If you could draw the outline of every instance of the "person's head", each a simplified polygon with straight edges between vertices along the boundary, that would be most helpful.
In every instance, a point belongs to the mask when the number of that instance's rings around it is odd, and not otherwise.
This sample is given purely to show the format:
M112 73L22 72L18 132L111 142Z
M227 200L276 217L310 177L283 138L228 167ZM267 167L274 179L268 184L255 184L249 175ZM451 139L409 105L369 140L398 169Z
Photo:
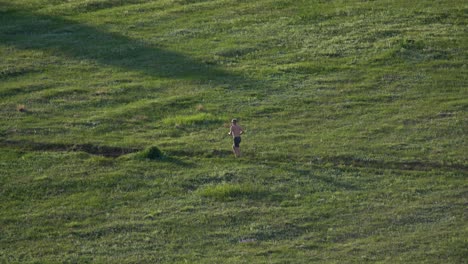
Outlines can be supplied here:
M237 119L232 119L231 122L233 124L237 124Z

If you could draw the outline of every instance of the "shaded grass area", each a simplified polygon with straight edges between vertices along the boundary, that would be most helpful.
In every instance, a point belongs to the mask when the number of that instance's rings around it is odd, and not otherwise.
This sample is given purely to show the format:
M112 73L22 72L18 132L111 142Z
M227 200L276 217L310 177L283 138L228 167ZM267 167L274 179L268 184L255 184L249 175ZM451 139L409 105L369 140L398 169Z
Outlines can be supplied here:
M467 123L467 77L466 5L461 1L299 1L279 0L245 1L224 0L208 1L130 1L100 0L58 1L29 0L0 2L0 262L14 263L55 262L86 263L203 263L434 262L463 263L466 257L467 160L465 155ZM227 123L235 116L247 132L242 139L242 159L233 159Z
M25 151L75 151L80 152L80 151L96 155L101 155L107 157L117 157L131 153L139 151L141 149L132 148L124 148L104 146L100 146L88 144L69 144L47 143L32 142L16 141L11 141L7 140L5 141L0 141L0 146L8 148L14 148L21 149Z
M334 167L329 168L283 163L260 164L218 161L212 160L209 168L201 161L187 173L174 170L178 165L146 161L99 158L81 154L27 153L8 151L3 156L20 157L8 165L2 163L2 170L8 173L2 177L2 229L2 239L10 242L7 248L21 249L23 254L14 256L3 250L2 257L14 261L41 259L45 261L61 261L66 258L82 261L163 261L175 262L187 259L194 261L214 261L224 259L231 263L246 259L257 263L271 258L278 262L291 261L344 261L351 256L366 261L397 260L402 257L415 261L419 258L443 259L456 262L463 259L465 249L462 238L450 231L463 224L466 192L463 174L431 172L381 170L369 170L364 168ZM456 188L443 184L447 182L458 184ZM24 175L12 184L11 178ZM256 253L246 256L245 251Z
M3 45L12 46L18 49L34 49L48 51L61 56L81 60L92 60L101 64L115 66L164 78L187 78L206 79L214 79L218 76L227 77L228 74L219 69L207 66L195 60L181 54L160 48L155 45L132 39L119 34L108 32L95 27L56 16L49 16L27 11L12 9L2 12L2 20L6 25L8 21L15 21L15 24L8 23L7 27L2 30Z

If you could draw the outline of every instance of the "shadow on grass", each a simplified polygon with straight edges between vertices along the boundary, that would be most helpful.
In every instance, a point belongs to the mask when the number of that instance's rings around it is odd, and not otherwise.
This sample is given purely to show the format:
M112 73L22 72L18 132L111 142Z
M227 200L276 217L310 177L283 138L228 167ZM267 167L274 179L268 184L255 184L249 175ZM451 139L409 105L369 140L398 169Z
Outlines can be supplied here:
M12 46L19 49L43 50L61 56L79 60L93 60L101 64L116 67L127 70L141 72L156 77L194 80L219 83L242 82L246 80L242 77L231 74L221 69L194 59L182 54L164 49L153 44L105 31L95 27L79 23L59 17L37 14L32 11L21 10L8 3L0 1L3 8L0 12L0 35L2 45Z
M7 147L20 149L34 151L45 151L68 152L85 152L89 154L115 158L124 155L140 151L140 149L134 148L114 147L108 146L104 146L89 144L76 144L54 143L37 142L8 140L0 140L0 147Z
M165 158L160 161L164 162L173 163L173 164L184 167L194 167L194 164L184 161L181 159L174 157L166 156Z
M156 45L139 40L130 38L116 33L108 32L100 28L80 23L61 17L38 14L31 10L22 9L6 1L0 1L0 45L23 50L40 50L54 55L77 60L89 60L94 61L104 66L116 67L120 69L142 73L149 76L158 78L177 79L218 84L233 84L240 85L249 83L253 81L226 71L210 64L202 62L180 53L164 49ZM2 145L14 146L33 150L56 151L83 151L91 154L112 157L116 157L142 150L136 149L116 148L86 144L78 145L64 144L3 141ZM30 73L34 69L18 69L0 72L0 79L19 76ZM168 158L170 162L184 164L181 160L174 158ZM227 155L213 152L212 156Z
M310 170L296 169L292 171L294 171L299 175L314 178L312 179L317 180L331 186L333 186L340 189L347 190L357 190L360 188L354 184L341 180L343 179L332 177L333 176L316 175Z
M421 161L417 160L411 161L390 161L371 159L362 159L357 157L351 156L337 156L333 157L323 157L321 163L330 163L336 166L364 167L366 168L381 169L403 170L416 171L446 170L455 170L468 171L468 166L460 163L451 163L449 164L441 162Z
M0 140L0 147L5 148L10 148L31 151L40 151L63 152L84 152L93 155L101 156L109 158L117 158L129 154L137 154L144 149L138 148L131 148L111 146L107 146L88 144L72 144L60 143L40 142L36 142L20 140ZM184 167L189 167L193 165L175 157L165 155L155 161L172 163Z

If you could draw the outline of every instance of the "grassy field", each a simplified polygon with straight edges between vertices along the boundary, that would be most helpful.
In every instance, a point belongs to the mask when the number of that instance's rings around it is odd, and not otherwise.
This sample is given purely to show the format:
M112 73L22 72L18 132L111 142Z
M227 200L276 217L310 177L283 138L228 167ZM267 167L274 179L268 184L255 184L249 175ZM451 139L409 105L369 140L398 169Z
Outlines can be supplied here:
M465 263L468 256L468 161L467 157L468 105L468 3L460 0L415 1L397 0L157 0L0 0L0 263L396 263ZM230 118L238 118L246 131L242 141L243 158L233 158L228 130Z

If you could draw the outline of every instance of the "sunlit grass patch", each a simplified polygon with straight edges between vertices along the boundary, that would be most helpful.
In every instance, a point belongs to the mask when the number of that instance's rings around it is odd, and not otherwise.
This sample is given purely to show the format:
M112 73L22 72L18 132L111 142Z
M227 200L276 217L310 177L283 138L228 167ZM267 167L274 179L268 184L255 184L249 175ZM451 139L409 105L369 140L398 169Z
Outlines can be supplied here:
M209 113L197 113L199 114L184 116L179 115L177 116L165 118L162 122L166 125L184 126L185 125L196 125L211 124L218 123L222 122L223 119L215 116Z
M266 190L262 187L251 183L245 183L241 184L237 183L223 183L215 185L209 185L201 188L197 190L197 194L203 197L213 198L217 200L228 200L238 198L249 198L253 199L262 197L266 194Z

